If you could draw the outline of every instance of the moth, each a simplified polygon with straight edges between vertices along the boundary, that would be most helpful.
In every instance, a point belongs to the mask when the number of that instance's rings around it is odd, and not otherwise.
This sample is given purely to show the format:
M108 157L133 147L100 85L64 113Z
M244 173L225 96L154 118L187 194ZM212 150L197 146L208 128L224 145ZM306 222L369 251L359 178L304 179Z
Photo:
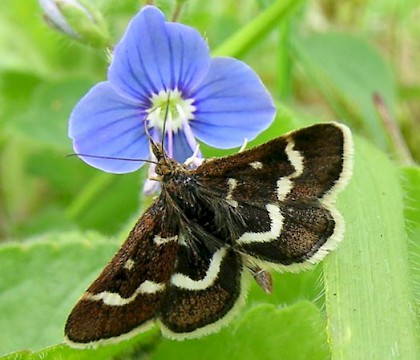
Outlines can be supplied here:
M226 157L207 160L199 168L191 169L166 155L161 145L151 142L151 148L157 160L156 172L161 185L161 192L135 225L124 244L98 277L82 296L70 314L65 327L66 342L75 347L90 347L127 339L158 324L164 336L174 339L196 338L216 331L230 321L244 304L248 280L254 278L261 287L269 293L271 286L270 269L280 271L305 269L323 259L343 237L344 220L334 205L338 193L347 185L351 175L353 146L351 132L345 125L337 123L323 123L294 131L255 148Z

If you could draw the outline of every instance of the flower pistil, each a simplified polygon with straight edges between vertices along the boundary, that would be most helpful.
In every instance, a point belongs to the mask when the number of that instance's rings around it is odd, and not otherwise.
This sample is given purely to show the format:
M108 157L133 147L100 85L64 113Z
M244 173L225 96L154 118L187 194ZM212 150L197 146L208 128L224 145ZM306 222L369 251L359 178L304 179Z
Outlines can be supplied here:
M161 90L158 94L153 93L150 100L151 105L146 111L147 115L147 127L150 129L156 129L162 136L164 131L166 132L168 144L167 145L168 156L173 157L173 135L177 133L180 130L186 130L185 134L188 142L193 149L197 144L189 126L189 121L195 119L194 112L197 108L193 105L194 99L184 99L181 92L177 89L172 90Z

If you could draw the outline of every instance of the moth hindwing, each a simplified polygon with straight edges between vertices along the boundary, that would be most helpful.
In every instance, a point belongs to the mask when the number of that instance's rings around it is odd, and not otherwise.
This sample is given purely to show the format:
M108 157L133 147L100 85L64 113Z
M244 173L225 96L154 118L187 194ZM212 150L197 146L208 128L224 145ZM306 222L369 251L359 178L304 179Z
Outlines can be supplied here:
M351 133L345 125L327 122L289 133L258 147L231 156L207 161L193 171L167 157L157 145L153 146L158 162L156 171L161 180L161 194L138 221L119 251L83 295L69 316L65 330L67 343L78 348L119 341L133 336L158 323L164 336L176 339L194 338L216 331L233 317L244 302L248 274L253 275L259 285L267 292L271 291L271 277L266 268L278 270L300 270L318 262L343 238L344 222L334 203L338 193L345 187L351 175L353 147Z

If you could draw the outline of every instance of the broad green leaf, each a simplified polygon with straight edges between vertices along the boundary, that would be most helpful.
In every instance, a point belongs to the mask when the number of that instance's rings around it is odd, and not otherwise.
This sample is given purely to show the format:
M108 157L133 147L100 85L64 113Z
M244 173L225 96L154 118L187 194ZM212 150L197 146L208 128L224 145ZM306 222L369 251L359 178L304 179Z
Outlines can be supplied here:
M420 254L420 167L413 167L405 167L401 169L402 181L405 194L405 203L404 212L408 237L409 241L408 244L410 259L410 265L411 281L414 291L418 329L418 334L419 342L420 344L420 268L419 264Z
M18 116L14 121L10 122L10 126L26 136L36 143L52 147L68 153L72 150L71 140L68 136L68 119L72 109L77 102L87 91L92 86L92 82L79 79L69 79L55 84L45 83L39 86L33 95L28 106L29 110L23 115Z
M154 360L178 358L186 360L191 359L242 359L272 359L297 360L301 359L322 360L328 357L328 349L324 327L324 321L318 308L309 302L303 301L286 308L278 308L272 305L258 305L246 312L233 328L223 329L220 333L199 339L179 342L166 339L159 340L154 330L142 337L141 341L137 339L117 345L102 347L95 350L76 350L60 345L44 349L38 352L17 352L1 358L2 360L69 359L91 359L96 360L115 359L116 354L123 360L125 353L128 358L139 358L146 356ZM244 341L248 338L252 341Z
M0 286L0 329L2 329L0 339L0 355L21 349L30 350L37 350L63 341L63 329L66 318L76 301L117 249L118 243L104 239L94 234L62 233L64 234L46 236L42 239L20 244L7 244L0 247L0 265L1 269Z
M393 75L390 68L378 52L365 41L347 34L335 33L326 33L324 34L316 34L303 38L296 38L293 44L297 56L307 73L327 99L338 117L342 120L353 121L357 120L366 132L381 148L385 149L387 144L379 117L373 102L373 96L375 92L381 95L390 111L394 114L396 99L396 87Z
M0 73L0 126L4 126L10 119L10 117L14 117L18 114L21 114L22 110L28 108L28 100L34 90L40 83L41 79L29 72L18 72L10 71ZM2 131L2 132L0 135L0 142L2 137L6 137L11 136Z
M2 55L0 58L0 72L5 71L14 71L31 72L36 74L47 73L47 67L42 52L37 51L36 44L33 43L29 33L26 28L10 20L2 11L0 14L0 49L2 49Z
M401 174L405 192L405 207L404 212L409 232L420 232L420 167L408 167L408 166L401 169Z
M297 300L307 300L317 304L321 308L324 306L323 297L322 276L322 265L315 266L315 268L297 273L286 272L282 273L271 272L273 280L273 290L272 294L266 294L254 281L250 287L250 292L247 299L248 306L252 306L256 304L265 304L269 303L278 306L287 306L295 304Z
M315 360L319 359L325 360L328 356L328 349L325 331L325 324L318 308L309 302L301 301L289 307L283 308L267 304L258 305L245 312L240 319L218 333L200 339L178 342L164 339L157 347L151 358L152 360L170 359L175 353L177 358L185 360L192 360L199 359L204 360L225 359L234 360L261 359L304 360L308 359Z
M348 188L339 198L339 206L346 221L346 229L345 238L336 251L331 254L324 262L325 292L329 339L333 359L418 359L416 343L416 332L413 311L413 294L410 286L407 247L403 213L403 194L399 181L398 169L385 155L364 141L356 139L355 166L353 178Z
M0 360L55 360L59 359L68 360L114 360L137 359L148 354L150 348L159 338L154 330L146 334L129 341L124 342L95 349L74 349L62 344L48 347L38 351L18 351L4 356L0 356Z

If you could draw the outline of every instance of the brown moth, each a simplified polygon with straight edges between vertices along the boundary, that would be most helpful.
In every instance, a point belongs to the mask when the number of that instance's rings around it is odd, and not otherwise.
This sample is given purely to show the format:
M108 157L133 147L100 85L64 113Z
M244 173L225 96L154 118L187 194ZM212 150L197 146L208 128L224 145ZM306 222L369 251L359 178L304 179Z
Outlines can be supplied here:
M266 292L271 292L271 279L268 270L293 271L307 268L323 259L343 237L344 221L334 205L337 195L347 184L351 176L353 145L350 130L344 125L337 123L324 123L294 131L255 148L229 156L206 161L196 169L190 169L167 156L161 146L150 142L158 162L156 170L161 186L161 193L141 217L118 252L80 299L69 316L65 329L66 341L73 347L87 347L127 339L158 324L164 336L175 339L196 338L216 331L232 319L245 301L247 279L253 277Z

